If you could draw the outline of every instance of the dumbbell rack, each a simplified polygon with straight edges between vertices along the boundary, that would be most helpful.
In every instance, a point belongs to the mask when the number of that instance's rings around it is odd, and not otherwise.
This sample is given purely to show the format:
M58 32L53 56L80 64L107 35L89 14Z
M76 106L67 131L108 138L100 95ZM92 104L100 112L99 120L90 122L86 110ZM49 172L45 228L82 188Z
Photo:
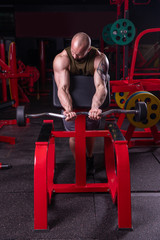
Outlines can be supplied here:
M52 193L63 193L98 192L110 192L113 203L117 202L118 208L118 229L132 229L131 210L130 176L129 156L127 142L116 124L112 119L111 123L107 121L107 130L97 130L87 131L85 128L85 115L78 115L75 121L75 131L54 131L53 120L45 120L41 129L39 137L36 143L34 161L34 230L48 230L48 220L47 218L48 206L51 202ZM55 158L55 137L75 137L75 160L76 162L75 173L76 179L74 184L54 184ZM85 138L88 137L104 137L104 150L106 173L108 182L104 183L86 183L86 149Z

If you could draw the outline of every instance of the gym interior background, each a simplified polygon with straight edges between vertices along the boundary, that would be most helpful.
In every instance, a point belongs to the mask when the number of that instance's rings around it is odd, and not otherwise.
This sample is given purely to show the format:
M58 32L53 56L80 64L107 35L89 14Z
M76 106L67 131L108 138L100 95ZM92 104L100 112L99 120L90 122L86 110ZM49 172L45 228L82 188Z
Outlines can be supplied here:
M159 138L158 131L156 144L141 147L129 149L131 184L131 191L132 213L133 231L118 231L117 208L112 202L109 194L92 193L64 194L56 195L49 207L48 219L49 232L42 232L34 231L33 187L34 177L34 147L41 128L43 119L32 119L26 127L21 128L4 121L16 119L16 107L1 109L0 122L0 135L11 137L11 144L7 143L5 138L0 138L1 163L12 165L12 168L5 171L0 171L0 203L1 209L0 232L0 240L53 239L97 239L101 240L106 239L112 240L117 239L150 239L158 240L160 232L159 228L160 216L159 212L160 202L160 162L158 142ZM124 80L124 64L127 60L127 77L130 72L135 40L139 33L147 29L160 28L160 0L129 0L127 15L124 10L124 1L108 0L91 1L87 0L50 0L42 1L0 0L0 44L1 48L0 57L8 66L11 52L10 45L14 41L16 50L16 62L18 73L30 73L32 77L18 77L18 95L19 105L26 105L27 110L32 113L58 111L52 104L52 80L53 70L52 66L54 57L66 47L70 45L71 38L76 33L81 31L85 32L91 37L93 45L106 54L109 59L110 65L109 73L111 81ZM142 73L147 73L148 69L155 73L160 73L160 32L155 32L144 37L140 43L135 67L141 67ZM133 23L136 31L134 39L126 45L118 47L119 54L117 59L117 44L111 40L111 35L108 43L102 35L105 25L113 24L117 19L121 19L125 17ZM68 147L68 141L63 139L56 141L57 157L57 167L55 178L57 182L74 182L74 161ZM106 181L103 158L103 145L102 138L97 138L95 151L97 172L93 178L88 179L89 182L100 182ZM0 63L1 76L0 83L0 100L2 104L12 99L12 94L9 77L5 79L7 90L7 99L4 98L2 74L6 73ZM61 121L54 119L55 128L59 130L63 129ZM149 91L159 99L159 87ZM127 56L125 61L123 47L127 45ZM112 103L114 107L115 97L111 90ZM5 54L2 59L2 50L5 50ZM141 78L149 79L149 75ZM159 122L155 123L159 130ZM119 105L122 98L118 97ZM118 16L118 2L120 6ZM33 85L29 84L33 79ZM126 118L125 127L128 123Z

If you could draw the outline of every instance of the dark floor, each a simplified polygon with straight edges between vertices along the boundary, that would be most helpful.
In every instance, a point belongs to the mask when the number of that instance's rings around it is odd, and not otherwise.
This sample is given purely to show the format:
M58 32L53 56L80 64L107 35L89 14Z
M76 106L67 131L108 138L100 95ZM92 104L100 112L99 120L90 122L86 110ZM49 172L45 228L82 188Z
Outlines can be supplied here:
M12 164L12 169L6 170L0 170L0 240L41 240L45 239L70 240L89 240L93 239L102 240L114 240L118 239L131 240L160 240L160 228L159 226L160 220L160 148L151 147L129 149L131 176L131 192L133 231L117 231L117 207L113 204L109 194L99 193L59 194L54 194L52 203L49 207L48 221L50 229L48 232L35 232L33 222L34 222L33 205L33 171L34 167L33 163L35 143L39 134L42 123L42 119L32 119L30 124L25 127L20 128L15 125L3 126L0 130L0 135L16 137L16 144L12 145L0 142L0 162L5 163ZM56 159L57 169L55 181L59 183L72 183L75 177L74 170L74 161L69 149L68 139L56 139ZM103 160L103 138L96 138L95 159L96 172L94 176L87 179L88 182L104 182L106 179ZM35 101L28 108L27 112L42 112L53 111L51 96L40 99L39 103ZM9 110L1 112L1 119L15 118L15 109ZM55 128L60 131L63 127L61 120L55 119Z

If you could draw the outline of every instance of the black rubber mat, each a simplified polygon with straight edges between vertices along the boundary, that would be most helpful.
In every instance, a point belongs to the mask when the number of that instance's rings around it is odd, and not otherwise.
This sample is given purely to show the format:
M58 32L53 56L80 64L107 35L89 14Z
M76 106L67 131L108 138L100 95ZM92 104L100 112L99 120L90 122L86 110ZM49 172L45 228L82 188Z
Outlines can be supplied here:
M160 169L160 165L155 158L152 153L153 152L144 152L140 153L131 153L129 154L130 160L130 164L131 184L131 190L134 191L160 191L160 173L159 175Z
M159 163L160 165L160 148L156 148L152 150L152 153L153 155Z
M98 224L97 233L96 237L101 240L110 239L116 240L119 239L127 240L144 239L155 240L159 239L160 230L159 227L160 215L157 210L160 208L160 193L155 194L153 193L135 193L131 195L132 209L132 223L133 231L121 230L117 231L117 209L112 203L110 197L102 194L95 194L96 216L96 220Z

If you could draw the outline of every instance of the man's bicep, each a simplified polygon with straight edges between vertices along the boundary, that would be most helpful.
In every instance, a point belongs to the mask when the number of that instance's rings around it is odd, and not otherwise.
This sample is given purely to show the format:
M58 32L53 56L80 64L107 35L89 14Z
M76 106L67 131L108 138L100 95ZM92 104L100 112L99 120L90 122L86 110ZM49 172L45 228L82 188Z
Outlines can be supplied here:
M106 79L103 79L107 76L108 72L108 66L109 68L108 64L109 66L107 59L106 58L102 58L99 62L98 66L96 70L99 76L104 80Z
M107 74L105 75L102 73L97 71L97 69L95 69L94 76L94 80L95 88L98 89L96 88L101 87L105 88L106 86L107 78Z

